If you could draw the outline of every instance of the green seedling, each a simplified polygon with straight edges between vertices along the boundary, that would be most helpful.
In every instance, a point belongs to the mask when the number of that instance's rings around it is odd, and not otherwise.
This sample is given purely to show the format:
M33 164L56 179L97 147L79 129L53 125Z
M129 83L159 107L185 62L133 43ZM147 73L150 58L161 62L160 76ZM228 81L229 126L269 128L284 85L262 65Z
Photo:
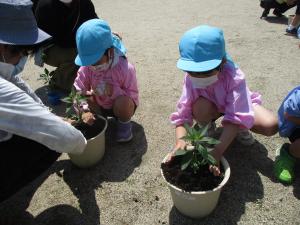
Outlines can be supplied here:
M49 71L47 68L44 68L44 73L41 73L39 76L38 80L42 80L46 86L46 84L48 85L52 77L52 73L50 72Z
M208 165L206 164L212 165L216 165L216 161L213 156L209 154L209 151L213 149L216 144L220 143L219 141L213 138L207 136L208 125L197 129L186 124L184 124L185 130L186 128L187 133L182 139L186 141L188 145L193 146L192 148L178 149L180 150L176 151L175 157L181 157L181 170L185 170L189 167L192 169L194 173L197 173L201 166Z
M82 105L83 102L86 102L87 98L86 96L83 96L74 89L72 89L69 95L61 100L66 103L67 103L66 113L68 118L69 118L76 121L78 123L82 122L82 115L84 112Z

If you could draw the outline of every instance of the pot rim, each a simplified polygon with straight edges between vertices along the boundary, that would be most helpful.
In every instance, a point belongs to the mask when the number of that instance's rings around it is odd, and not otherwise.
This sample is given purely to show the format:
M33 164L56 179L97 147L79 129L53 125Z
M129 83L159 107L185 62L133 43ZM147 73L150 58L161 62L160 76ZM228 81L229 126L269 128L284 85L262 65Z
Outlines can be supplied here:
M214 192L220 190L228 181L230 177L231 172L230 167L228 161L224 158L226 157L222 157L221 160L220 160L224 168L225 172L224 177L222 181L218 186L211 190L205 191L190 191L192 192L185 191L182 189L168 182L165 177L163 173L162 169L160 169L161 173L162 176L164 180L165 180L169 187L171 187L176 190L183 193L196 195L200 195L205 193ZM163 162L167 161L168 155L163 159Z
M102 116L97 114L96 117L105 121L105 123L104 127L100 133L99 133L93 137L88 139L89 140L93 140L97 137L101 135L106 131L108 124L108 123L107 119Z

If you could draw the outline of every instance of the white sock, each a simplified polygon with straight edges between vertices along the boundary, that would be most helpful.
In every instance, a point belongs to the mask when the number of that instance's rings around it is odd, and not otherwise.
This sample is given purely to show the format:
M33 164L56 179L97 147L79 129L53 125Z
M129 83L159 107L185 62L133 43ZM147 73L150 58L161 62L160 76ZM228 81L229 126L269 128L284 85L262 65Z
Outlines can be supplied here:
M290 24L288 27L288 30L291 30L295 28L296 27Z
M118 119L118 122L123 124L127 124L131 122L131 120L125 121L125 122Z

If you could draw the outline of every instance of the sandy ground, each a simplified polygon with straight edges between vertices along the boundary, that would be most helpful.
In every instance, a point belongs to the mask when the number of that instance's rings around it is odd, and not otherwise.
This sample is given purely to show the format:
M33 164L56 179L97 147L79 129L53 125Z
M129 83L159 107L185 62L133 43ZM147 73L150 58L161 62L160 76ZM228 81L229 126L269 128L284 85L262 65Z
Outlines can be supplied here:
M258 135L254 135L257 141L255 145L247 148L234 143L225 155L231 166L232 174L229 182L223 190L216 210L208 217L202 220L193 220L181 215L173 206L169 191L160 174L160 162L174 143L174 130L168 119L181 93L183 73L176 68L176 61L178 57L178 42L184 31L201 24L209 24L223 28L227 45L227 51L245 72L248 84L251 90L259 91L263 96L264 106L275 112L288 91L299 84L299 40L285 35L287 18L277 19L272 17L267 21L259 19L262 10L259 6L259 1L239 0L215 1L181 0L141 0L94 1L97 13L111 24L112 30L120 32L128 51L128 58L136 67L140 92L140 105L134 117L134 139L130 144L119 145L114 142L114 124L111 122L107 134L107 148L104 159L95 168L84 170L76 169L64 154L46 173L0 206L1 225L46 224L94 225L98 224L121 225L143 225L170 224L175 225L210 224L300 224L300 179L299 174L292 186L285 186L275 181L272 172L273 163L276 148L286 141L277 135L269 138ZM43 85L37 78L42 69L35 66L30 62L26 67L23 76L39 94L43 95ZM286 15L294 13L292 8Z

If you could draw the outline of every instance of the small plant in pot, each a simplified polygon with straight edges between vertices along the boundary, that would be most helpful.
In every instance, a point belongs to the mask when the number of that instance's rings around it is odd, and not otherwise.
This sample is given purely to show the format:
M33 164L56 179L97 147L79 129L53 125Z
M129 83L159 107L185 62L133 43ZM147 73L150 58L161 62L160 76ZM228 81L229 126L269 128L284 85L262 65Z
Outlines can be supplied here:
M99 162L102 158L105 152L105 134L107 127L107 120L103 117L99 115L94 115L95 121L90 125L84 122L82 118L85 112L84 113L83 105L86 101L87 97L83 96L79 93L73 89L68 96L62 99L63 102L67 103L66 113L69 119L70 119L74 122L70 123L77 129L80 130L87 140L87 145L83 153L79 155L73 154L68 154L71 160L77 167L85 168L93 166Z
M50 81L52 77L52 73L46 68L44 68L44 73L41 73L39 76L38 80L42 80L44 83L44 85L47 85L47 94L48 102L52 105L57 105L61 103L61 93L58 92L50 89L49 86Z
M208 126L198 128L192 127L192 128L185 124L184 126L187 132L187 134L183 138L188 144L186 148L177 150L174 156L173 156L168 161L168 156L165 157L161 165L161 172L163 177L166 181L170 190L175 207L182 213L187 216L194 218L201 218L206 216L212 212L216 206L219 198L222 187L227 183L230 175L230 169L228 163L224 157L221 160L221 176L214 176L209 170L210 165L216 165L216 161L209 153L219 141L213 138L207 136Z

